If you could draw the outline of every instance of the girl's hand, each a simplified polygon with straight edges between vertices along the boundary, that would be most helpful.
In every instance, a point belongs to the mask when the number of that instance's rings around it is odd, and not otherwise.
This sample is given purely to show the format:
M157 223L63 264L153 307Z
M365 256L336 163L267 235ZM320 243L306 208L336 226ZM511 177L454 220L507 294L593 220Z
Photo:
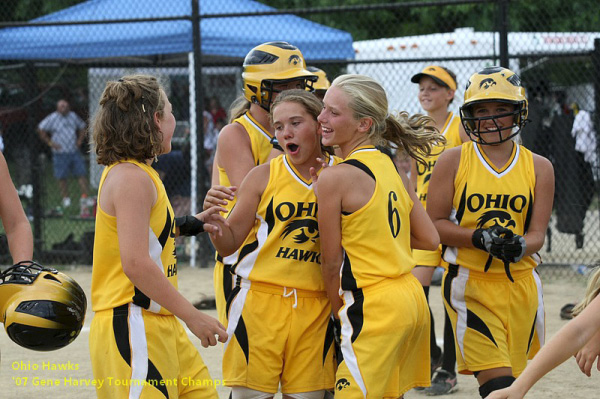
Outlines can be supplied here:
M597 368L600 372L600 331L591 338L581 350L577 353L575 357L579 367L581 371L589 377L591 377L591 371L595 361L597 360Z
M318 188L317 190L318 175L316 169L312 166L309 170L309 172L311 177L313 189L314 192L318 199ZM328 164L324 159L320 158L317 158L317 161L321 163L322 169L321 167L321 171L326 168L330 166Z
M228 201L233 201L235 192L237 189L237 187L233 186L228 187L217 185L212 187L207 193L203 205L203 210L206 210L212 207L218 206L219 207L228 205ZM227 210L224 211L227 212Z
M185 323L190 330L190 331L200 339L203 347L214 346L219 342L225 343L228 339L228 335L225 328L218 320L199 311L197 311L193 318Z
M227 212L227 210L220 206L213 206L202 212L195 215L195 217L204 223L203 227L204 231L212 235L222 235L222 229L221 225L225 225L228 226L228 222L219 212Z

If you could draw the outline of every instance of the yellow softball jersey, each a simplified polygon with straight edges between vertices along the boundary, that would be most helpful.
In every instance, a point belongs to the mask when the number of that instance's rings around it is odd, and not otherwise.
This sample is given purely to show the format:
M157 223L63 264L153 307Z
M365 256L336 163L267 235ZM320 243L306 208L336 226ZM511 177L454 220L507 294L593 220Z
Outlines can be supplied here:
M98 203L95 230L95 236L93 254L92 287L92 308L94 312L115 308L124 304L133 303L152 312L162 314L171 314L136 288L124 273L120 255L119 242L115 217L104 212ZM151 166L132 160L124 161L136 165L145 171L153 181L157 191L157 200L151 210L148 234L150 257L162 271L172 285L177 289L177 270L175 248L175 232L174 213L159 175ZM110 170L119 163L115 163L105 168L101 176L98 195L100 197L105 179Z
M371 145L353 150L344 161L361 168L375 179L375 190L370 200L360 209L350 214L342 214L342 246L345 251L345 258L342 266L341 283L341 290L354 290L375 284L388 278L393 279L411 271L415 265L410 246L410 215L413 203L391 159Z
M527 232L532 213L536 180L532 153L524 147L514 143L512 153L506 164L500 168L495 167L483 151L480 146L473 142L462 145L460 161L454 183L453 207L450 218L457 225L471 229L484 228L500 225L511 230L516 234L523 235ZM488 253L477 248L466 248L446 247L444 253L444 260L451 264L456 264L472 270L483 271L488 258ZM524 258L516 264L511 264L511 270L526 270L536 267L540 257L536 254ZM504 267L501 260L493 258L489 272L504 273Z
M460 117L450 112L442 129L441 133L446 139L446 143L444 146L434 148L431 156L425 159L426 165L417 162L417 178L416 189L418 198L424 207L426 206L426 202L429 183L433 169L439 157L444 150L453 147L460 146L462 142L459 131L460 123Z
M249 112L246 113L232 122L234 123L238 123L244 127L251 141L251 149L254 160L256 166L266 162L273 148L271 141L273 139L273 135L255 120ZM226 173L225 169L220 166L218 168L220 185L227 186L231 185L229 178ZM225 208L231 210L235 204L237 196L231 201L229 201ZM235 157L235 154L226 154L226 156Z
M320 243L317 219L317 203L312 184L301 176L285 155L281 155L270 162L270 176L256 213L255 225L239 250L239 261L231 267L235 274L251 281L311 291L325 291L320 268ZM337 158L329 156L328 163L332 165L339 162Z

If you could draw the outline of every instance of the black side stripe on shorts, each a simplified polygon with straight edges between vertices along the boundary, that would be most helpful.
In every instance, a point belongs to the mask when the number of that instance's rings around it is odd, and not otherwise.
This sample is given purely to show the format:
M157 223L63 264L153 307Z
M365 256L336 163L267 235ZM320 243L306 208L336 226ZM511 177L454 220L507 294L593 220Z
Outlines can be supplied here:
M131 350L129 342L128 310L128 304L125 304L113 309L113 332L118 350L122 357L131 368Z
M498 346L491 332L487 326L482 319L473 312L467 308L467 327L472 329L480 333L485 336L493 342L495 346Z
M242 279L238 276L237 280L236 285L231 291L229 295L225 297L226 303L226 316L228 319L229 315L229 311L232 303L235 298L241 289L239 280Z
M449 264L448 271L444 278L444 290L443 294L446 301L456 314L457 312L453 305L451 301L451 292L452 280L457 276L458 270L458 266L453 264Z
M363 314L364 296L361 288L353 292L354 300L355 302L348 308L347 315L349 319L353 332L351 338L351 342L354 342L358 337L362 329L364 322L364 312Z
M333 341L334 341L334 325L333 321L330 317L328 323L328 324L325 336L323 351L323 364L325 364L326 356L327 358L327 353L331 350Z
M231 265L224 264L223 271L222 270L223 276L222 274L223 286L223 292L225 300L227 301L233 290L233 276L231 270Z
M236 329L234 333L236 340L244 353L246 359L246 363L249 364L249 347L248 336L243 317L240 316Z
M168 399L169 397L168 391L166 387L166 384L163 379L160 373L152 362L148 359L148 373L146 379L149 385L151 385L158 390Z
M532 327L530 333L527 350L526 353L529 354L533 340L537 318L537 311L536 313L533 322Z
M115 338L116 344L120 354L130 368L131 366L131 350L129 341L128 308L128 304L125 304L113 309L113 334ZM155 365L148 358L148 373L146 377L146 381L157 389L168 399L169 395L165 383L160 383L163 379Z

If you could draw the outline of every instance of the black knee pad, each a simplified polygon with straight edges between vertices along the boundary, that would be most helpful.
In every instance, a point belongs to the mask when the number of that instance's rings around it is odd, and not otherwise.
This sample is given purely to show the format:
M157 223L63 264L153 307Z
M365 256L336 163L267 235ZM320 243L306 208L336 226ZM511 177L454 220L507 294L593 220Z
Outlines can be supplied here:
M498 377L490 380L485 383L479 387L479 392L481 397L484 398L488 396L491 392L505 388L510 387L515 380L515 377L511 376L501 376L503 377Z

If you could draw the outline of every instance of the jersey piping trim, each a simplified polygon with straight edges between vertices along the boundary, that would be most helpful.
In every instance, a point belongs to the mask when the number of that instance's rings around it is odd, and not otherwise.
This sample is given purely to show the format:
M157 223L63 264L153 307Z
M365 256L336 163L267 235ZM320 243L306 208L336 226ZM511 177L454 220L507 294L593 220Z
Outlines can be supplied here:
M307 180L298 172L294 166L288 159L287 155L284 153L283 160L284 165L288 171L292 176L297 181L307 189L312 189L313 185L312 184L312 180ZM328 158L327 163L329 166L333 166L333 156L327 155Z
M255 129L265 136L269 141L274 137L269 133L267 129L266 129L261 125L253 118L251 114L247 113L243 115L243 118L249 123L255 127Z
M358 147L353 150L347 155L346 159L358 152L371 151L379 151L378 149L373 146L369 145L367 146L362 146Z
M518 146L515 142L511 156L508 161L503 167L503 168L498 170L494 165L480 149L478 145L473 142L474 149L479 159L484 166L491 174L497 178L500 178L509 173L512 169L517 163L519 157L520 149L519 144Z

